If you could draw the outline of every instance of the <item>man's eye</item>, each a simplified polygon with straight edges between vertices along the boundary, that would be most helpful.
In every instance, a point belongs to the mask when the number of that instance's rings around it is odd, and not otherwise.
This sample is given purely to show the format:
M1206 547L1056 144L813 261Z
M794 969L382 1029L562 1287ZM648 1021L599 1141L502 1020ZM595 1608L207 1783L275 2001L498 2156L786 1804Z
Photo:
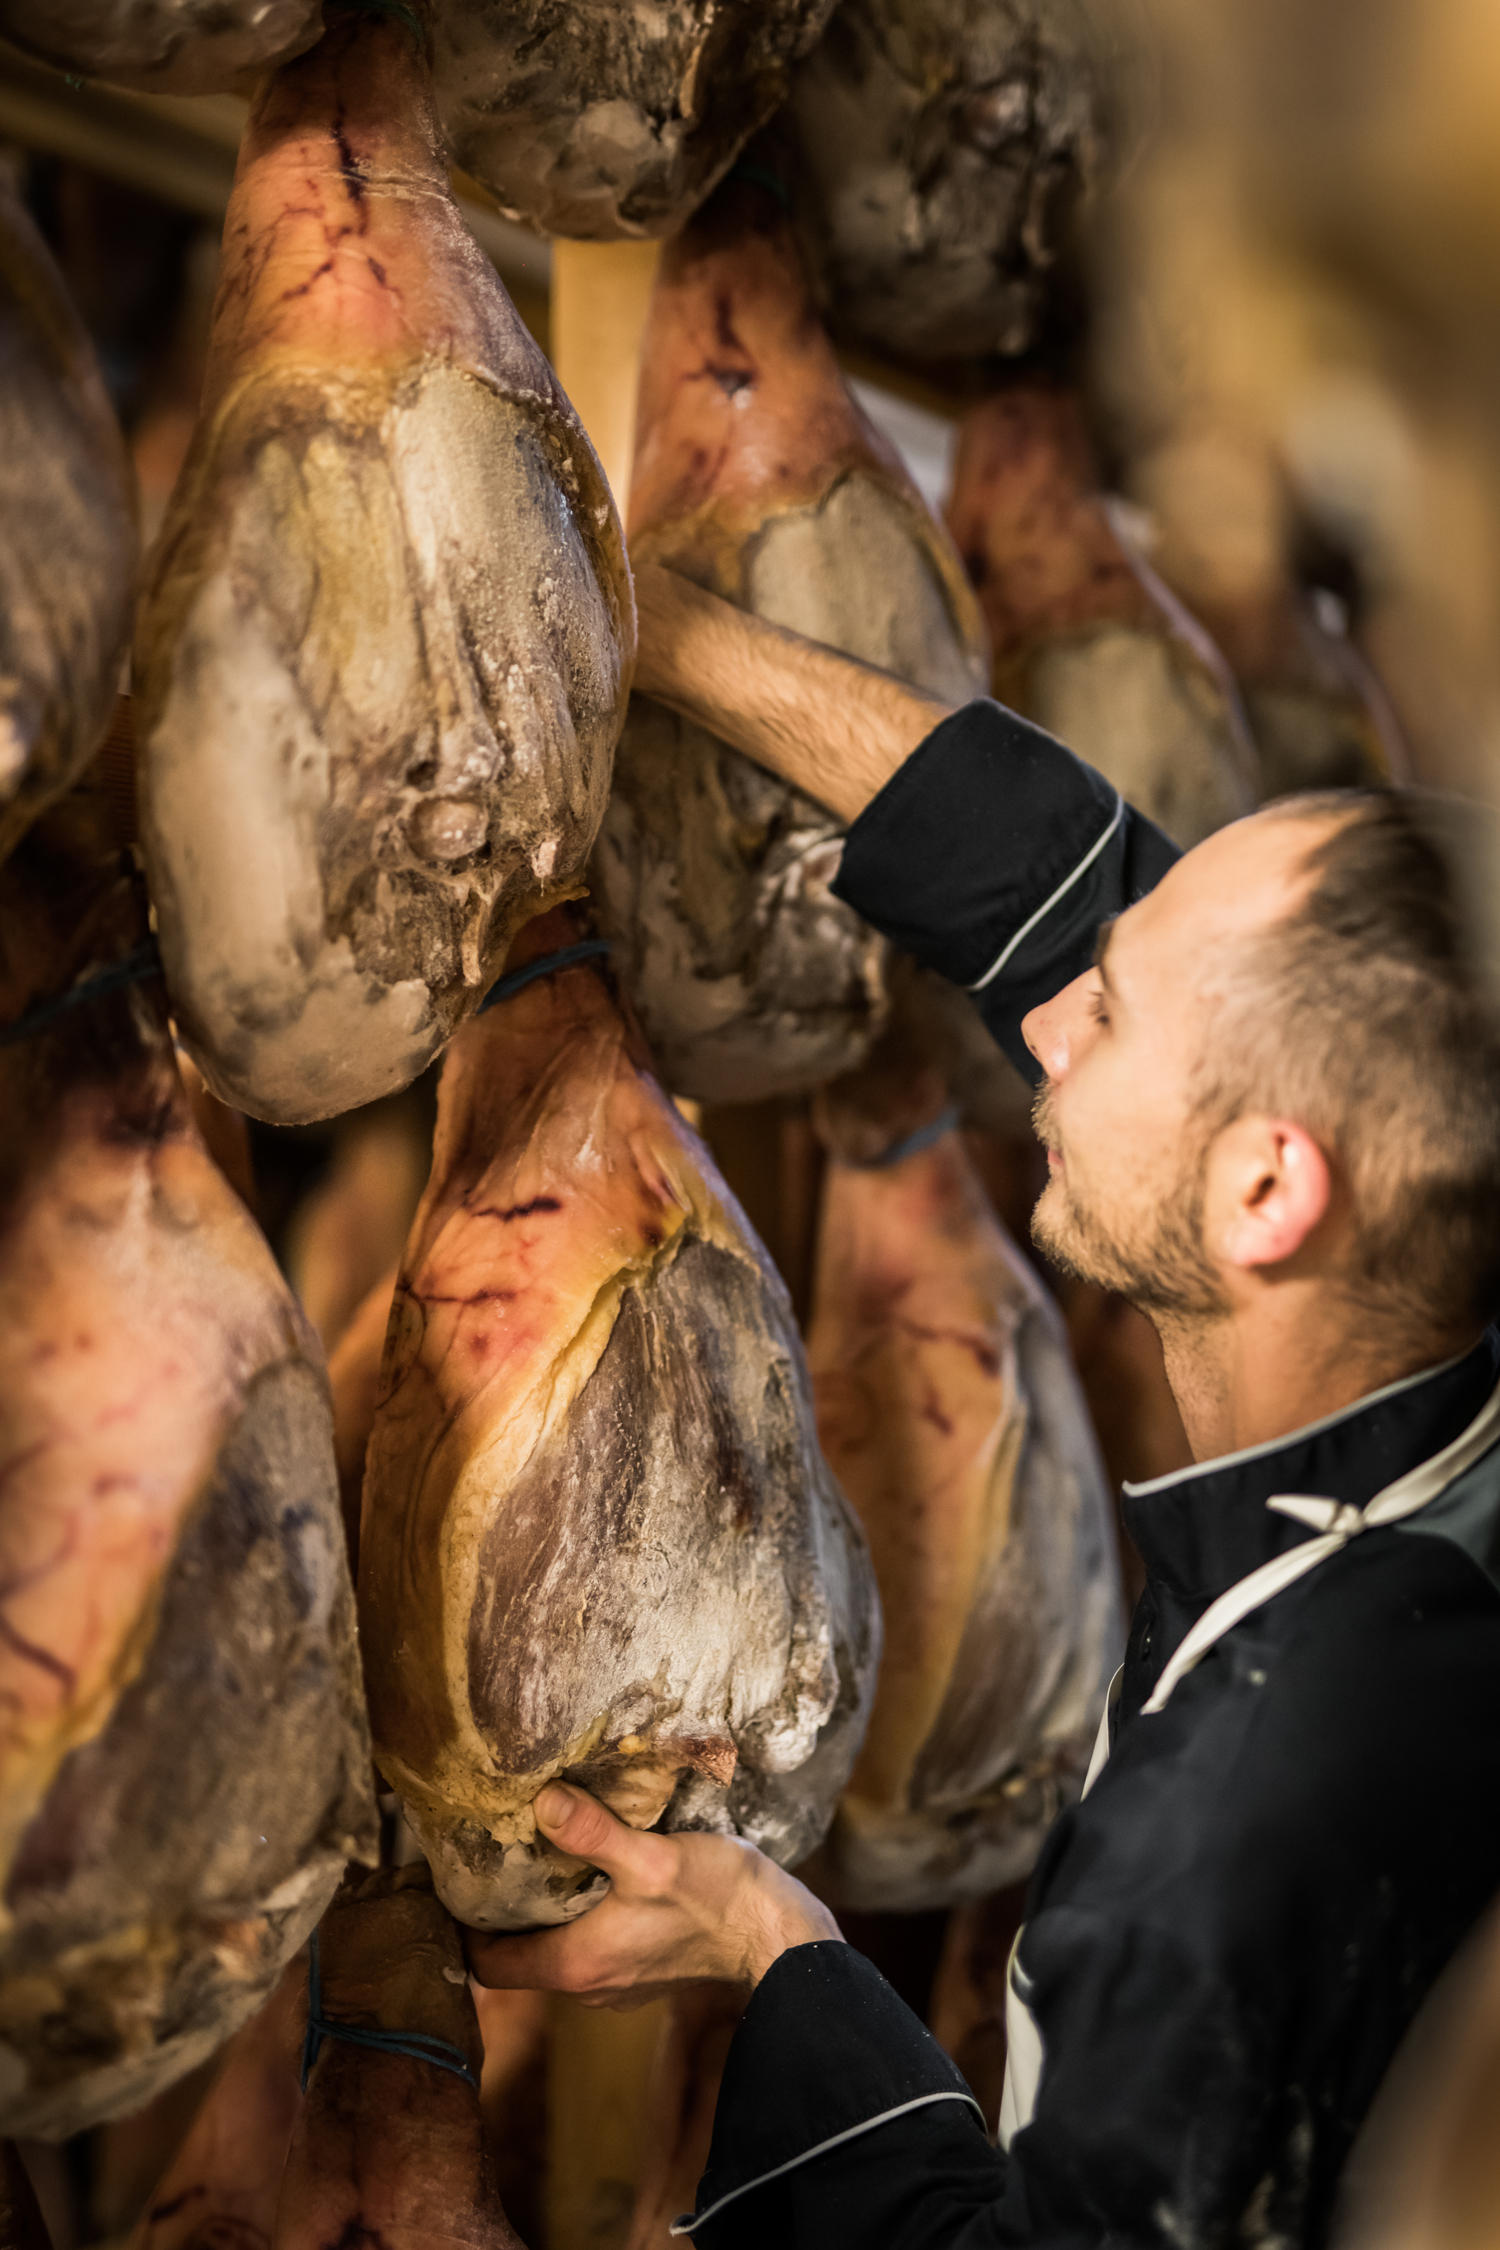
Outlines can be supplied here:
M1108 1012L1102 992L1095 991L1089 995L1089 1009L1092 1019L1101 1024L1107 1024L1109 1020Z

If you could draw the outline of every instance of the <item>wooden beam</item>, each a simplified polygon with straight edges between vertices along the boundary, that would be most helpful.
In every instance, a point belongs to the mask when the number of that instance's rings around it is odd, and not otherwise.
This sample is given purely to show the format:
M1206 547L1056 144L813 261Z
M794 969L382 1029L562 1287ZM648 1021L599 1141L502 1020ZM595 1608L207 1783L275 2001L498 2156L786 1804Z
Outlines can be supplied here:
M559 240L553 245L551 311L552 359L558 378L579 415L601 461L623 519L626 514L634 446L640 352L660 251L656 241L579 242Z

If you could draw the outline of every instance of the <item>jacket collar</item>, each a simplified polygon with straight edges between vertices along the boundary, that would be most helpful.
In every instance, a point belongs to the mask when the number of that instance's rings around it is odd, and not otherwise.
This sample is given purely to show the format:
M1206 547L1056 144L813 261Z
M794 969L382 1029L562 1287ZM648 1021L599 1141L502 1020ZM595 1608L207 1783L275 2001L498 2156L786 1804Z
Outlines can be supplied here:
M1311 1536L1304 1525L1266 1510L1266 1500L1283 1493L1322 1495L1362 1506L1387 1484L1416 1467L1460 1434L1479 1411L1500 1375L1500 1340L1492 1328L1469 1353L1377 1391L1351 1406L1278 1440L1123 1489L1124 1520L1154 1586L1187 1605L1202 1606L1266 1561Z

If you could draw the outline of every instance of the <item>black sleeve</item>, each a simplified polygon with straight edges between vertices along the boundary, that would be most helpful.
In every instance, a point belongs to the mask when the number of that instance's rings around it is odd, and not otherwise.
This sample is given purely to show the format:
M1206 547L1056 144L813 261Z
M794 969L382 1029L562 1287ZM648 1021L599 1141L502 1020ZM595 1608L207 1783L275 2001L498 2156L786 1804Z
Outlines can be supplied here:
M1251 2198L1267 2086L1266 2060L1226 1990L1185 1951L1147 1930L1087 1916L1050 1917L1042 1944L1032 1943L1035 2006L1047 2025L1049 2062L1035 2116L1005 2156L990 2145L957 2069L870 1964L852 1948L834 1944L795 1948L769 1971L734 2038L720 2094L709 2163L698 2192L698 2218L680 2225L707 2250L764 2250L768 2243L818 2244L821 2250L1100 2250L1108 2243L1172 2250L1227 2204L1242 2210Z
M1003 2179L1004 2162L989 2143L977 2104L957 2068L867 1959L840 1941L799 1945L779 1958L756 1990L731 2046L719 2095L708 2165L697 2191L697 2217L678 2225L708 2250L764 2250L772 2242L867 2246L990 2244L997 2240L988 2218ZM955 2231L969 2217L979 2224L973 2235ZM831 2207L838 2222L824 2225Z
M849 829L835 894L930 969L971 992L994 1038L1033 1084L1040 1075L1020 1036L1021 1018L1090 966L1099 927L1152 889L1180 854L1163 833L1121 799L1110 783L1044 731L990 700L979 700L950 715L914 752Z

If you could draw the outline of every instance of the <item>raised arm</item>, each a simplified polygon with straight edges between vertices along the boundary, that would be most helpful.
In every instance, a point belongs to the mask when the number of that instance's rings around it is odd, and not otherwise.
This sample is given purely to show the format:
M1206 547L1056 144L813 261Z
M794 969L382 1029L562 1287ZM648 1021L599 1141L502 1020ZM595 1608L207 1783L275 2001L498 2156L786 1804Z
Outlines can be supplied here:
M744 613L661 566L642 565L635 574L640 634L635 689L672 706L823 803L850 824L834 894L917 959L973 994L989 1030L1026 1078L1040 1075L1020 1030L1025 1014L1089 968L1099 927L1151 888L1178 854L1170 840L1124 802L1112 785L1037 726L985 697L955 708L886 673Z
M634 688L674 708L851 821L863 811L915 749L955 708L878 669L747 614L661 565L642 564L634 571L640 635Z

